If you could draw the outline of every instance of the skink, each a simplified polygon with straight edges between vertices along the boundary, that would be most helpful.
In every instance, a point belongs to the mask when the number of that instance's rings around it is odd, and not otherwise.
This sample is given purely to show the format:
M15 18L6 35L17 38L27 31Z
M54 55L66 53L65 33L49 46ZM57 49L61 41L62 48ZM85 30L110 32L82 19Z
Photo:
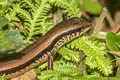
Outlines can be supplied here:
M5 58L1 59L0 60L0 73L5 73L7 78L13 78L18 76L26 72L27 71L32 69L40 65L46 61L47 61L48 55L53 55L57 52L59 48L68 42L72 40L72 39L77 37L81 35L87 31L91 28L91 23L83 19L77 18L72 18L70 19L69 19L59 23L53 27L50 31L43 36L32 44L21 51L19 53L12 56L10 56L4 59Z

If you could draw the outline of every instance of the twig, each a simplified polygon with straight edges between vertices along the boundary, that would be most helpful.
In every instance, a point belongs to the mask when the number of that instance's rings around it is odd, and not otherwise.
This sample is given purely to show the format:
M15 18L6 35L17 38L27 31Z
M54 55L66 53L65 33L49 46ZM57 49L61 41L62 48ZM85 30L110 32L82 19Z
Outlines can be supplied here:
M120 24L116 26L112 29L112 32L117 33L120 29Z
M98 31L99 33L102 28L103 27L100 27L107 13L107 9L105 8L103 8L103 10L97 22L93 31L93 32L92 36L95 37L96 35L97 33L98 35Z
M106 18L109 23L111 28L113 28L115 25L115 23L112 18L110 14L111 13L107 13Z
M120 11L117 11L114 16L114 20L116 26L117 25L120 23Z
M111 54L113 54L119 56L120 56L120 52L112 51L106 51L109 52Z

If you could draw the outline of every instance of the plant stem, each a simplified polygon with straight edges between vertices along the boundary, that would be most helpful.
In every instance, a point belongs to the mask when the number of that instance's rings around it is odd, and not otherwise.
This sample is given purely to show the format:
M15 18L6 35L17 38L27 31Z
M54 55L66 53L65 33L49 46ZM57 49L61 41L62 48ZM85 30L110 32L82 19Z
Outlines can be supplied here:
M92 34L92 37L97 37L95 36L99 33L97 32L100 32L101 28L102 27L100 27L107 13L107 9L105 8L103 8L103 10L96 24Z

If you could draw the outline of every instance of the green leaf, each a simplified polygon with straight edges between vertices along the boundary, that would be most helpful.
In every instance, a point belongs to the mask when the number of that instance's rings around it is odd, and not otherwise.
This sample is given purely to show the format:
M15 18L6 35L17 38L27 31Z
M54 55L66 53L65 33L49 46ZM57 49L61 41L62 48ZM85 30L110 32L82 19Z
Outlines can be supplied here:
M1 31L0 34L0 58L7 56L12 53L14 53L18 52L24 48L25 46L22 39L17 33L10 31Z
M72 5L78 7L80 6L80 0L70 0Z
M120 45L120 34L118 35L116 35L116 40L119 45Z
M98 3L93 2L96 0L83 0L83 2L82 7L89 13L93 15L95 15L100 14L100 13L102 10L102 8L100 4Z
M15 32L9 31L5 31L5 36L8 36L6 37L13 41L17 43L22 43L23 45L24 42L22 38Z
M18 52L24 48L25 48L24 42L22 38L19 36L21 35L19 35L15 32L10 31L6 31L5 33L5 37L6 35L8 39L12 41L13 44L14 42L15 46L13 46L16 52Z
M112 51L120 51L120 50L117 45L116 40L116 35L112 32L108 32L106 36L106 41L108 48Z
M116 77L120 78L120 65L118 65L117 72L116 73Z
M0 27L3 27L9 22L8 19L3 16L0 16Z

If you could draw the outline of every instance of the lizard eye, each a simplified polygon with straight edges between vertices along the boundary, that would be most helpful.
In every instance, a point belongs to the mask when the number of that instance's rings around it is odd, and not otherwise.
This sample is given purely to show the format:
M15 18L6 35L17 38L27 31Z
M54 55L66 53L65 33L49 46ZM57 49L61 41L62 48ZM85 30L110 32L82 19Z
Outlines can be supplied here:
M77 32L79 32L83 29L81 28L76 29Z

